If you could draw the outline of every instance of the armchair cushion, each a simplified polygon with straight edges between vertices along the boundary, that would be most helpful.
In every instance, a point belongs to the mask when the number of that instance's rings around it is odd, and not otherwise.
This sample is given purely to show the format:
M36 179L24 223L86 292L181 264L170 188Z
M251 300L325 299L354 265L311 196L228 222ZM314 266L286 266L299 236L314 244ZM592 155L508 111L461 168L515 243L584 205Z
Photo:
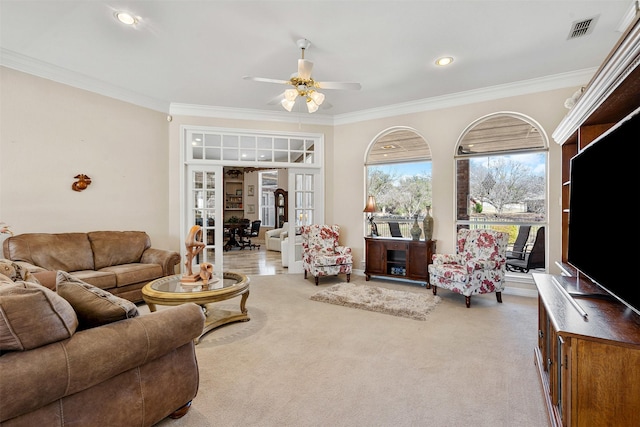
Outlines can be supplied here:
M133 303L80 280L63 271L58 271L56 279L56 289L58 294L68 301L76 312L81 329L86 329L121 320L138 316L137 306Z
M0 284L0 352L9 351L23 351L32 349L69 338L74 334L78 326L78 320L72 306L64 299L46 287L30 282L20 281L12 282L4 279Z

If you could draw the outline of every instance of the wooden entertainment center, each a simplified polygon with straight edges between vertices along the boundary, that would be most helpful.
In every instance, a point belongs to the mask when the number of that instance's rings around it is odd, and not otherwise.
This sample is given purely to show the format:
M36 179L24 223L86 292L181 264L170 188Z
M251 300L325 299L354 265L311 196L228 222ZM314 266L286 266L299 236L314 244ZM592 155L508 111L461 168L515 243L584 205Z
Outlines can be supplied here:
M365 274L367 282L373 276L384 276L415 281L424 282L426 287L430 288L428 273L428 264L432 264L432 256L436 250L436 240L427 241L398 238L365 237L365 247L366 257Z
M640 105L640 18L637 12L633 22L593 78L576 104L559 125L553 135L554 139L562 145L562 261L560 265L563 275L533 274L539 295L538 343L534 353L552 426L640 426L640 315L609 295L567 264L568 244L570 179L570 160L603 133L635 111ZM629 275L628 280L637 280Z

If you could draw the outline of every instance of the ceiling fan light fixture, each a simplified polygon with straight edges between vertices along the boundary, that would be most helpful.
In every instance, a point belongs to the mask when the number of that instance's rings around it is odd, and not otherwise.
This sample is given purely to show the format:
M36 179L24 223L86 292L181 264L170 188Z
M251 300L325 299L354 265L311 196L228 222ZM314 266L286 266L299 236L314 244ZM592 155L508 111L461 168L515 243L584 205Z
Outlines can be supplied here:
M294 88L285 90L284 94L284 98L288 101L293 101L294 103L297 96L298 96L298 92L297 89L292 89Z
M298 72L291 74L290 80L280 80L269 78L244 76L243 79L261 82L274 83L290 85L290 89L285 90L283 94L279 95L267 104L272 105L279 102L287 111L291 112L299 96L306 100L308 112L312 113L318 110L325 100L325 95L316 91L316 89L335 89L360 90L362 86L358 83L346 82L321 82L315 81L312 77L313 62L309 61L304 58L306 49L312 44L306 39L299 39L297 43L298 48L301 49L301 57L298 61Z
M295 103L295 97L294 100L289 100L285 98L281 101L281 105L288 111L291 112Z
M308 95L313 101L313 102L319 106L323 103L325 99L325 95L316 91L310 91Z
M309 113L313 113L317 111L319 107L319 105L312 100L312 99L308 97L307 100L307 105L308 111Z

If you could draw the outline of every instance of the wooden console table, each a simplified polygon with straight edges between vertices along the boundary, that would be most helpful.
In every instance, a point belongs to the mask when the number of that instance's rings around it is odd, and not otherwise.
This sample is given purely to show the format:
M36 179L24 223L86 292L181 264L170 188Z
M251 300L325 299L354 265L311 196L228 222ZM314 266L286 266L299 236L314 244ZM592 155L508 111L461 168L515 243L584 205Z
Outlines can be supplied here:
M424 282L427 288L431 288L428 273L428 264L432 264L432 256L436 250L436 240L427 241L421 240L415 241L410 239L396 238L365 237L366 264L365 273L367 282L373 276L385 276L414 281Z
M640 316L589 282L572 277L533 273L539 296L538 342L534 359L542 384L552 427L582 426L586 427L609 426L640 426L640 412L638 408L640 395Z

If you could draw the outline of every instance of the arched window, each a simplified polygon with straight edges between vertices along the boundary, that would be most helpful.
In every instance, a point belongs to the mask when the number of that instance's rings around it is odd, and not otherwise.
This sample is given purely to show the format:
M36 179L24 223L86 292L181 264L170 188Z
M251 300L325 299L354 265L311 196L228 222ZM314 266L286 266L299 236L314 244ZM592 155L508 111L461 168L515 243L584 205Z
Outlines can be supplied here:
M388 223L397 223L402 237L410 237L409 231L416 215L421 226L424 215L432 203L431 170L431 152L428 144L421 135L409 128L397 127L382 131L372 142L365 159L367 182L366 194L374 196L377 210L373 214L378 236L393 236Z
M457 228L492 228L506 231L510 234L508 257L518 257L520 262L508 261L508 271L528 273L527 262L540 228L547 224L547 168L548 138L539 125L532 119L522 114L510 112L500 112L483 117L470 124L461 136L456 147L456 216ZM533 263L533 256L529 265L533 268L545 268L544 260ZM541 248L544 254L544 242L538 242L537 251Z

